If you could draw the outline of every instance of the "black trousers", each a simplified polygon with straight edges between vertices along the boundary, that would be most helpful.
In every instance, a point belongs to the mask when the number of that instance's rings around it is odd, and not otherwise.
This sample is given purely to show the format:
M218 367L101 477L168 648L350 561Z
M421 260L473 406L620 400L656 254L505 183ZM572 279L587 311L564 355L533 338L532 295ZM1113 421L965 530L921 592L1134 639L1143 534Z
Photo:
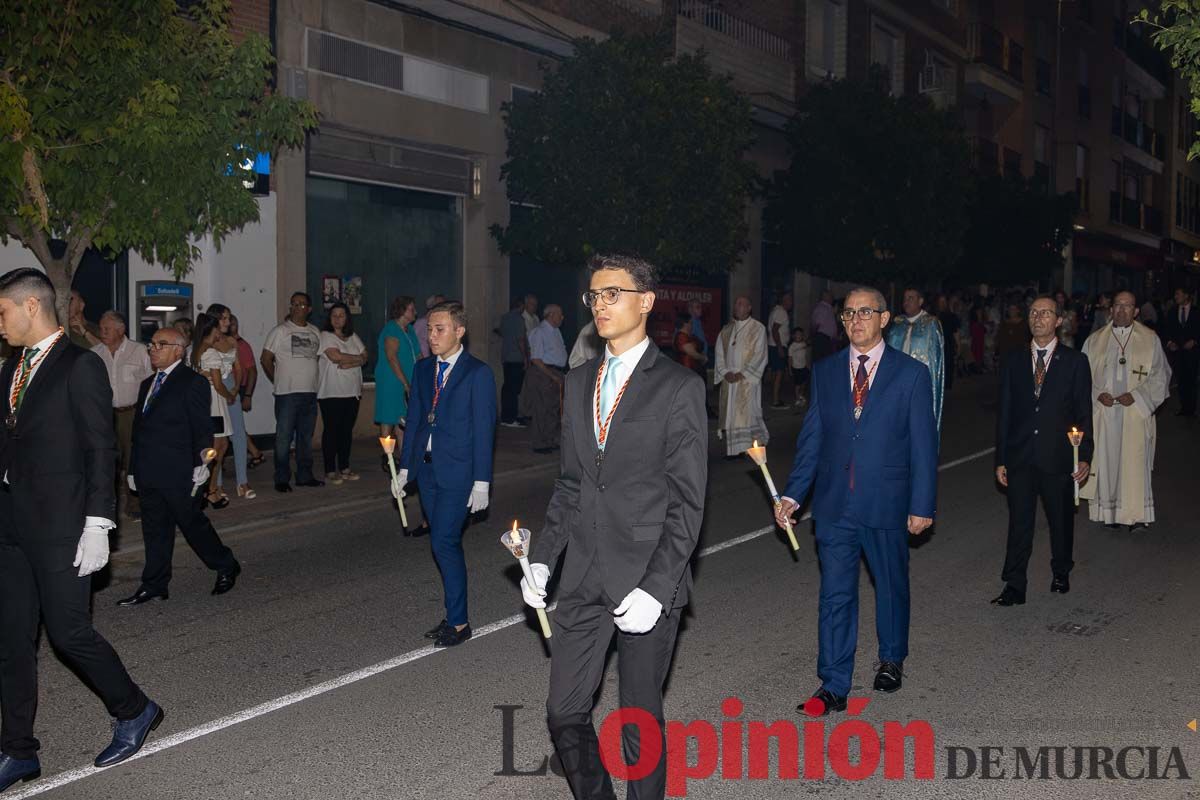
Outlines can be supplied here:
M192 497L189 489L143 489L141 493L145 563L142 576L142 587L152 592L166 592L171 577L176 525L181 530L188 544L207 567L218 572L235 572L239 565L231 550L225 546L202 509L202 496Z
M350 468L349 460L354 428L358 413L360 400L354 397L343 397L339 398L327 398L319 400L323 424L322 439L322 454L326 473L337 472Z
M501 422L510 423L516 421L519 415L519 397L523 385L525 373L525 366L523 362L503 362L504 380L501 395Z
M1200 367L1200 346L1189 350L1180 349L1169 355L1169 361L1173 362L1173 368L1178 384L1181 412L1188 415L1195 415L1197 405L1197 387L1198 367Z
M79 577L73 563L78 541L46 542L33 541L8 530L0 530L0 751L16 759L34 758L41 745L33 732L38 700L37 657L39 619L44 623L49 642L60 658L98 694L110 714L122 720L136 717L146 708L147 698L130 677L113 647L93 629L90 610L91 577ZM33 538L35 531L21 531Z
M595 563L580 584L560 598L553 619L553 646L547 710L549 730L575 798L615 798L611 780L599 756L599 743L592 717L595 696L603 677L606 654L615 632L617 639L619 690L619 707L642 708L658 721L662 755L655 770L644 779L629 782L627 796L632 800L660 800L665 796L666 764L662 689L668 673L682 611L677 609L661 619L651 631L642 635L629 635L616 630L611 611L617 604L605 596ZM637 764L640 751L639 727L627 724L622 733L622 745L626 764Z
M1038 500L1040 499L1048 522L1051 545L1051 568L1054 575L1069 575L1073 565L1073 529L1075 510L1071 475L1067 473L1047 473L1033 467L1009 467L1007 492L1009 519L1006 556L1002 577L1005 583L1022 593L1026 591L1027 580L1026 573L1032 550Z

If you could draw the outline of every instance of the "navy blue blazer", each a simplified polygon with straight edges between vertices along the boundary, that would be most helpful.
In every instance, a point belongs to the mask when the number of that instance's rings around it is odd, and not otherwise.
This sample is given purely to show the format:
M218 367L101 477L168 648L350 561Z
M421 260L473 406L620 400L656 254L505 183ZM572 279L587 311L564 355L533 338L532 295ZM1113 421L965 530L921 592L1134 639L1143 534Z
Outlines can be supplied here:
M398 468L408 468L411 479L416 479L420 468L425 466L423 458L431 433L434 438L432 468L438 486L448 488L470 487L475 481L492 482L493 452L497 409L495 379L489 366L464 350L450 371L439 397L435 421L431 424L427 418L432 406L437 358L433 357L422 358L414 366L405 433Z
M882 355L860 420L854 420L848 347L816 363L812 373L809 408L798 438L796 459L784 494L801 504L811 487L814 491L812 513L817 522L836 523L850 513L862 526L884 529L906 529L908 515L934 518L939 440L933 413L931 379L927 366L888 345ZM855 490L849 492L850 464L854 465Z
M156 378L157 371L143 381L139 389L133 426L129 474L134 476L138 489L191 490L193 468L202 464L201 451L213 445L213 426L211 414L212 389L207 379L180 361L165 380L149 409L143 411L147 395Z

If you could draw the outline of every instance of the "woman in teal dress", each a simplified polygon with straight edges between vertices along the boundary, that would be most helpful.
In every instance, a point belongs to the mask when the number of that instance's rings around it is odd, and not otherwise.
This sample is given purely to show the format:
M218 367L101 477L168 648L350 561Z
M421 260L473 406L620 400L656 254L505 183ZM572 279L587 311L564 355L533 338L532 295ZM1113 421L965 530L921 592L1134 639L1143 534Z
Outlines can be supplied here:
M399 448L403 434L403 427L407 414L407 399L415 362L420 358L420 346L412 326L416 316L414 300L411 296L399 296L392 301L389 308L389 320L380 332L378 343L379 354L374 373L376 389L374 421L380 426L380 436L395 436Z

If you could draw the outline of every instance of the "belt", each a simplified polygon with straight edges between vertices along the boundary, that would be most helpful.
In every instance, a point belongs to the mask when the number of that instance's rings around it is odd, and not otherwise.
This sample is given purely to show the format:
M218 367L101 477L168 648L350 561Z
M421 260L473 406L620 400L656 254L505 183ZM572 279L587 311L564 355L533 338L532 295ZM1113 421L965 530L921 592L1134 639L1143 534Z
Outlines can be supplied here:
M136 409L136 404L132 404L127 406L121 407L114 407L114 412L119 413L132 411Z
M547 364L546 366L563 373L566 373L568 370L566 366L561 366L551 365Z

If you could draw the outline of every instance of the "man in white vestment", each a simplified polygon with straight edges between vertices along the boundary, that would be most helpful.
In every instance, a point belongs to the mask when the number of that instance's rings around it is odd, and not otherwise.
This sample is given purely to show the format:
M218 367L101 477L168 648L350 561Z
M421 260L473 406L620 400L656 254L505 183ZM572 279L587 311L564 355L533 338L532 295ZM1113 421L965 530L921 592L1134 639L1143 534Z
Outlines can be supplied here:
M725 440L728 459L739 456L752 446L755 439L762 446L770 440L762 414L761 386L768 359L768 346L766 329L764 325L751 317L751 300L743 295L735 300L733 311L733 319L721 332L715 346L714 384L720 387L719 436Z
M1133 292L1121 291L1114 299L1110 323L1092 333L1082 348L1092 369L1093 413L1095 447L1091 479L1081 487L1080 496L1089 500L1089 519L1114 527L1124 524L1134 530L1155 522L1151 482L1156 442L1156 421L1153 413L1167 398L1171 374L1160 340L1153 330L1135 320L1139 310Z

